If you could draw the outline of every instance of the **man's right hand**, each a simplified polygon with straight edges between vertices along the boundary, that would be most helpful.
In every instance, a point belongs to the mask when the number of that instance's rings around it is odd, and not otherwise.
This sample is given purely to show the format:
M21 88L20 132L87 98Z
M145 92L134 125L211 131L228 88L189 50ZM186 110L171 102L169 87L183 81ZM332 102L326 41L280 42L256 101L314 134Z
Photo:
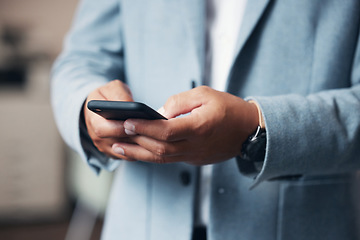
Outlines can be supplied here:
M118 80L114 80L90 93L88 96L83 109L85 122L87 129L89 135L97 149L110 157L117 159L132 160L122 155L114 153L112 149L112 145L117 142L131 142L126 133L124 132L123 121L112 120L108 120L91 111L87 107L87 103L91 100L101 100L124 101L133 101L131 93L127 85L122 82Z

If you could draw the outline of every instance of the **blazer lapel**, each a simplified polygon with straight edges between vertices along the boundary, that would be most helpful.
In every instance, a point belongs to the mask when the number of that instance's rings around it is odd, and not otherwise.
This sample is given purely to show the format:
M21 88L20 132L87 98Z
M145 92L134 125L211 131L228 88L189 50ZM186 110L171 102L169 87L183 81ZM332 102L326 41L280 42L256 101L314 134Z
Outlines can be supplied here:
M191 46L194 53L194 56L198 65L199 73L203 74L204 69L205 57L205 37L206 31L205 33L206 23L206 0L181 0L181 9L183 16L187 36L184 36L190 38ZM201 80L202 80L203 76L199 76L199 84Z
M239 53L243 47L245 43L253 31L256 25L260 19L264 12L270 0L256 0L254 1L248 0L244 14L243 24L242 24L238 39L237 45L236 48L236 53Z
M236 45L234 57L230 73L228 79L228 84L226 85L229 85L229 79L231 79L232 74L234 66L236 59L243 48L246 42L249 38L263 14L270 1L271 0L248 0L247 3L243 18L243 20L238 38L237 45Z
M181 5L181 11L184 17L184 22L186 30L186 33L190 39L191 45L193 49L195 59L198 64L199 72L203 74L205 62L206 20L206 0L184 0L180 1ZM236 54L234 55L233 64L232 69L236 58L244 46L247 40L253 31L258 22L263 14L270 1L271 0L248 0L247 3L244 15L244 18L239 35L236 47ZM202 78L204 76L198 76Z

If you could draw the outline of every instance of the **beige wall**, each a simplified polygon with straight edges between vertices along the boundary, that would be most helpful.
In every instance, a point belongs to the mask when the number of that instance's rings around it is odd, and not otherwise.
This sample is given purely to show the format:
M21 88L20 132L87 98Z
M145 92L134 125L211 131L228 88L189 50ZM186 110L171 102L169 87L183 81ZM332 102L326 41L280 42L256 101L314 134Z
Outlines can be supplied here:
M49 88L50 70L52 62L61 50L64 36L70 25L78 0L0 0L0 33L4 26L14 27L25 31L27 37L24 46L21 50L21 54L27 57L39 54L45 54L51 58L31 58L31 61L27 61L27 81L25 87L19 89L0 85L0 169L0 222L7 221L30 221L46 218L57 218L63 215L67 208L66 189L67 174L66 169L66 151L55 125L49 100ZM6 56L7 52L12 50L4 43L0 48L0 55ZM7 58L3 58L3 62L0 61L0 68L6 66Z
M0 0L0 25L7 24L25 29L28 35L27 50L31 52L47 52L53 59L59 52L62 45L63 38L69 27L73 17L74 10L79 0Z

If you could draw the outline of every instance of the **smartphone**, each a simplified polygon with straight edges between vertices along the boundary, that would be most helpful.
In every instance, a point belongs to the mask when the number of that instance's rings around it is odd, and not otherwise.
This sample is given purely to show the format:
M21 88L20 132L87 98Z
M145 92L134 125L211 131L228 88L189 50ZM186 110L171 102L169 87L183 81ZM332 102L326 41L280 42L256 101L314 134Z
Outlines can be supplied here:
M153 120L158 119L167 119L156 111L150 107L143 103L137 102L116 101L90 100L87 105L88 109L98 114L107 119L112 120L119 120L124 121L129 118Z

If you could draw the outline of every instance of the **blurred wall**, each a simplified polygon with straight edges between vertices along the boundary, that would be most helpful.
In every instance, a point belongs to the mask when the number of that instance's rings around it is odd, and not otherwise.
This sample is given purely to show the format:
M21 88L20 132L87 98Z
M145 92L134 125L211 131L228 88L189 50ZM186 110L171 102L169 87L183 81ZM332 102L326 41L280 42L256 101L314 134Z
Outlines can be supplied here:
M66 182L67 178L66 149L57 131L53 118L49 98L49 87L50 71L52 63L61 50L64 36L70 26L77 0L0 0L0 133L0 222L7 223L54 219L60 218L66 212L68 203Z
M60 52L64 35L67 32L73 17L74 11L79 0L0 0L0 25L9 25L22 28L25 30L28 37L26 44L26 50L32 52L46 52L52 59Z

